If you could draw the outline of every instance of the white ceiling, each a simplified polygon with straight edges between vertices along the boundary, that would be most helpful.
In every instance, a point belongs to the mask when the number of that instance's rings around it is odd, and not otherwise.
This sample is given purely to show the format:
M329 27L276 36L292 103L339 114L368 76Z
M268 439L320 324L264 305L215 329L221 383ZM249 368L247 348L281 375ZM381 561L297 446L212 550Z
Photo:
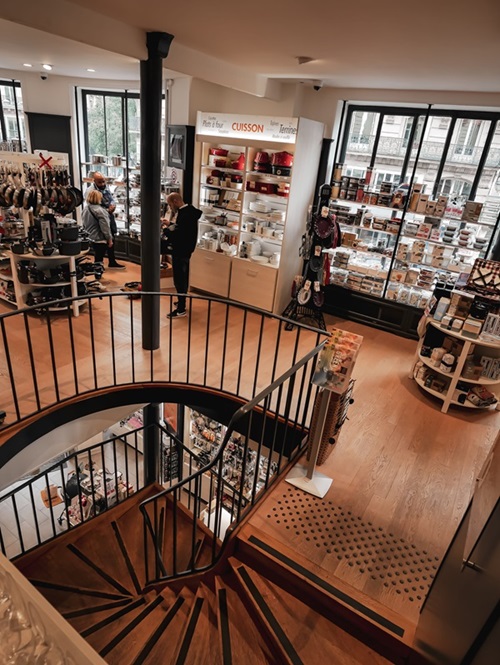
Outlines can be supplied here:
M47 60L56 65L54 73L74 76L123 79L138 79L137 45L128 46L125 36L119 48L113 40L113 49L130 55L118 55L80 43L91 42L97 25L89 17L98 15L134 31L166 31L175 36L167 63L184 74L189 74L196 56L200 65L210 63L213 70L227 68L233 78L236 69L244 76L254 75L269 79L307 81L317 79L336 87L499 92L500 32L500 0L422 0L385 6L372 0L357 0L354 4L335 0L289 0L284 3L211 2L206 0L190 0L186 3L169 3L159 0L52 0L51 7L64 6L65 12L53 11L43 27L59 37L17 25L17 20L33 26L36 18L26 9L12 25L0 20L0 63L5 68L22 69L22 63L28 61L38 67ZM296 59L298 55L314 57L313 62L299 66ZM11 6L0 11L2 15L13 17ZM86 72L87 67L97 69L95 74ZM62 35L71 36L79 41L66 40Z

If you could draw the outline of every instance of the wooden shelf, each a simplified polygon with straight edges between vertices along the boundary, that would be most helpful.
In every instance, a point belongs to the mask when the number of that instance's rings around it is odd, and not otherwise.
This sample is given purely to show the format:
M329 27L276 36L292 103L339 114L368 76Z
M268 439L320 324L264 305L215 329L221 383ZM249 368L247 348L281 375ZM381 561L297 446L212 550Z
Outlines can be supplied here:
M434 396L442 400L443 402L446 398L446 394L448 393L441 393L426 386L422 380L416 377L415 376L415 380L418 385L424 390Z
M464 335L460 332L455 331L446 329L441 326L439 322L433 319L429 319L429 323L434 327L439 330L445 334L450 336L461 340L465 342L470 342L476 345L491 348L500 348L500 339L498 342L494 342L483 340L479 337L475 338Z

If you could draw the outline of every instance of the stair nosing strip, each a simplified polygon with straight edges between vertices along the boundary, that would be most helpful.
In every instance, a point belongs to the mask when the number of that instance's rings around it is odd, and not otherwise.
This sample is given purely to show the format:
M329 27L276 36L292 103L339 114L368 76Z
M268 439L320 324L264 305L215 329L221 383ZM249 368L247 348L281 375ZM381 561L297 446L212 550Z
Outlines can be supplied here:
M263 615L280 644L293 665L303 665L303 662L291 643L274 614L257 588L244 565L239 565L237 570L247 588L254 599Z
M71 543L66 546L70 551L88 566L96 572L96 573L117 590L123 594L131 596L131 592L101 568L88 557L77 547Z
M184 602L186 600L180 596L178 596L166 615L162 620L156 630L152 633L141 651L131 665L142 665L154 647L158 640L175 616Z
M184 635L178 655L175 661L175 665L182 665L185 663L187 656L201 611L205 599L199 596L195 601L188 625Z
M116 601L111 603L106 603L99 605L91 606L72 611L65 612L61 613L63 617L67 620L73 618L75 618L96 612L104 611L126 605L131 602L131 598L125 598L125 599Z
M87 637L92 634L96 632L102 628L110 624L114 621L124 616L141 605L145 603L145 599L141 597L135 600L130 600L132 601L128 605L109 616L97 623L91 626L80 633L82 637Z
M232 665L231 637L230 633L228 612L227 597L227 592L225 588L218 588L218 602L220 622L222 649L222 653L223 665Z
M130 559L129 555L118 526L116 521L112 521L111 525L115 534L115 537L117 541L123 556L133 584L135 589L137 593L141 593L142 591L135 569Z
M271 555L297 572L350 607L393 633L399 637L403 637L405 633L405 629L391 621L335 587L277 550L262 541L254 535L250 535L248 539L249 542L265 552Z
M86 595L103 598L121 600L125 598L130 599L130 595L125 596L109 592L104 592L96 590L82 588L39 580L29 578L30 583L39 588L49 589L82 595Z
M116 646L145 618L163 601L163 597L159 595L145 607L143 611L141 612L110 641L98 653L103 657L106 655ZM144 598L142 598L143 602Z

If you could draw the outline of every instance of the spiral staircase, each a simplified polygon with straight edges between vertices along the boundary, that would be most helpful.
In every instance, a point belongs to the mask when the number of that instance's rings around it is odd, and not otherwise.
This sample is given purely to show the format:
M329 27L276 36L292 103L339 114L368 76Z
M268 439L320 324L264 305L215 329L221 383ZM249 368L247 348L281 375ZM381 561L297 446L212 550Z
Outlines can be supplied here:
M140 502L157 493L161 488L152 484L127 500L91 521L26 554L15 561L17 567L76 630L82 635L107 663L124 665L197 663L233 665L260 663L282 664L325 663L364 665L408 662L409 650L354 613L346 613L346 608L325 589L315 588L303 577L256 546L258 539L238 532L216 568L208 572L160 584L146 584L147 567L155 564L144 560L143 520L138 506ZM200 522L196 547L197 564L210 559L204 525ZM191 562L178 556L176 562L168 561L167 534L163 546L165 568L180 570L190 567ZM177 520L177 542L190 538L189 521Z

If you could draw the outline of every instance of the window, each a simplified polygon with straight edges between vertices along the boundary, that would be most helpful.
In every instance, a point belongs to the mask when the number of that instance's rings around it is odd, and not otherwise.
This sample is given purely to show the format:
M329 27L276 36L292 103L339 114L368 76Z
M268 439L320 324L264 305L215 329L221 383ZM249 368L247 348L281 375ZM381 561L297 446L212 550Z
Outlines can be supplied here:
M0 137L3 149L13 151L27 151L26 137L24 117L22 100L21 87L19 81L13 81L0 80Z

